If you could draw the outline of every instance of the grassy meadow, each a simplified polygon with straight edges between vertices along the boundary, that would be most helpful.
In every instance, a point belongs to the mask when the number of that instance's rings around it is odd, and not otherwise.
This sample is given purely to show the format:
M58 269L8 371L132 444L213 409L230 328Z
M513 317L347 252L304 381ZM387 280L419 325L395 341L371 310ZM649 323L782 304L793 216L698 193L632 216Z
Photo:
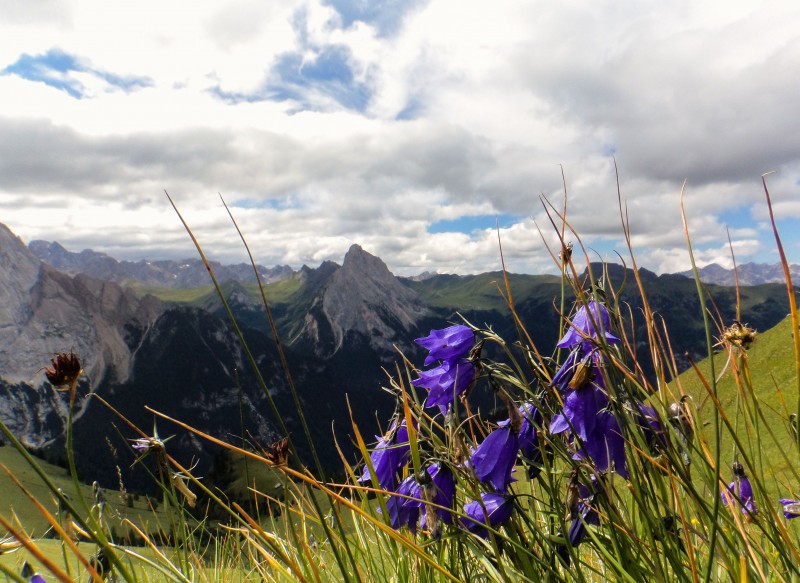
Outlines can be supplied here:
M96 490L78 481L71 444L75 391L81 372L77 355L63 354L47 373L49 381L70 393L70 414L66 427L68 471L32 458L4 425L0 460L19 483L0 475L0 495L15 502L0 515L4 531L0 571L11 581L34 581L33 570L49 581L435 581L626 582L800 581L800 500L800 439L795 418L800 405L800 340L794 288L789 284L791 312L775 329L756 333L747 326L747 302L739 302L739 321L718 322L710 289L696 282L702 311L691 320L667 325L704 327L710 356L680 375L664 323L650 309L642 281L629 282L640 291L647 338L636 337L627 323L631 317L607 273L578 274L592 265L567 240L580 240L560 213L552 211L563 244L551 253L562 275L541 278L557 290L551 306L561 319L561 336L557 343L533 337L512 301L519 279L502 273L479 276L454 300L471 309L509 309L517 326L511 338L500 337L493 329L465 322L446 322L417 341L428 353L423 362L403 362L389 384L398 406L373 440L373 427L353 427L363 463L342 466L343 479L326 482L313 446L310 460L298 459L289 436L259 450L244 450L171 419L167 420L226 450L232 479L224 488L210 487L170 454L170 443L142 429L131 449L152 461L159 502L126 499L120 492L106 492L103 504ZM162 299L226 308L229 289L215 281L210 289L160 291ZM477 392L489 392L501 407L490 419L474 411L469 400ZM269 287L271 301L279 305L299 289L292 280ZM265 382L260 381L278 428L282 421ZM138 547L124 541L123 528L139 533ZM488 277L502 294L486 295ZM650 362L640 362L643 344L649 349ZM303 410L294 410L309 435ZM257 285L245 291L260 299ZM36 502L24 501L23 488ZM202 258L203 250L187 226ZM295 390L285 365L289 388Z

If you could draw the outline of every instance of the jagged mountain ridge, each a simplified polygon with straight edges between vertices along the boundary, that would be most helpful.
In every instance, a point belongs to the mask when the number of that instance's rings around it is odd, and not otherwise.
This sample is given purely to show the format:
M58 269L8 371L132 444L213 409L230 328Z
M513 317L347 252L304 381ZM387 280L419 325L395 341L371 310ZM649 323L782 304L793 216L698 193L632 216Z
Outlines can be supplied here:
M731 269L724 268L718 264L713 263L698 269L700 280L708 284L731 286L736 285L738 275L738 285L743 286L751 286L772 283L785 283L784 269L780 263L768 264L748 262L737 266L736 273ZM800 281L800 264L789 264L789 270L794 282ZM685 277L694 278L692 270L679 273Z
M36 240L29 243L29 248L38 258L59 270L71 274L83 273L96 278L122 284L132 282L136 282L146 285L174 288L188 288L204 286L209 284L207 271L202 261L198 259L141 261L119 261L104 253L86 250L76 253L67 250L57 242ZM217 262L211 262L212 268L221 280L231 280L247 283L253 282L255 278L252 266L248 264L223 265ZM294 273L291 267L284 265L267 268L258 264L258 272L264 282L275 282L291 277Z
M356 333L368 338L371 347L379 351L388 351L394 343L404 347L408 346L407 332L415 329L418 323L428 312L418 293L401 283L389 270L382 260L366 252L358 245L352 245L345 256L342 266L327 262L317 271L306 270L306 301L299 306L306 313L291 330L289 336L291 343L309 342L318 356L329 356L341 350L347 333Z

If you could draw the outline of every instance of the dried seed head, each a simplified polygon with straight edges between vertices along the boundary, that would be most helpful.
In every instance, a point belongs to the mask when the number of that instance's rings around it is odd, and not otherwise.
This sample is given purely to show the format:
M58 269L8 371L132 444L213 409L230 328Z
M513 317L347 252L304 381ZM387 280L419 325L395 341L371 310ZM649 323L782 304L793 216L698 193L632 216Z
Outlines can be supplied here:
M562 244L562 248L560 252L559 257L562 265L568 264L572 256L573 250L573 245L570 241L569 243Z
M752 328L738 321L734 321L731 326L723 330L721 340L723 344L735 347L747 351L756 339L757 332Z
M57 353L53 359L51 359L52 368L45 368L45 374L46 378L54 387L59 388L72 387L77 381L82 371L80 362L77 356L73 352L68 353Z

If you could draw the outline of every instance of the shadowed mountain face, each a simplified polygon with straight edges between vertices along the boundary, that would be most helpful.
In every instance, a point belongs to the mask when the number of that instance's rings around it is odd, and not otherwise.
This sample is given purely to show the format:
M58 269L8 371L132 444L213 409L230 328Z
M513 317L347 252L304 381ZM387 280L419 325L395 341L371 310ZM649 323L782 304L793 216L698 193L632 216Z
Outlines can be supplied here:
M57 459L62 458L66 395L53 391L40 372L55 352L75 351L81 357L87 375L78 392L99 395L148 434L155 423L162 438L174 435L167 448L185 466L197 463L197 473L204 475L216 452L209 444L148 410L146 406L219 438L241 445L243 440L264 446L289 432L300 456L310 464L309 447L257 293L235 279L222 287L266 386L261 385L218 297L209 296L177 305L134 293L131 289L83 274L69 275L44 264L8 230L0 227L0 372L0 416L26 443ZM311 435L327 470L342 468L333 433L346 456L353 457L352 420L364 436L376 432L396 406L394 396L380 387L390 386L385 371L395 372L395 363L404 366L397 348L413 363L421 364L424 355L412 340L465 318L477 326L490 327L512 343L519 335L506 305L503 273L468 276L437 275L409 280L396 279L380 259L353 245L340 266L332 262L294 272L288 292L271 306ZM128 440L139 436L96 398L81 397L75 431L78 462L84 477L112 487L118 484L117 466L128 489L144 489L151 482L140 463L134 466ZM659 276L642 269L640 273L653 310L666 321L679 364L684 353L703 357L705 338L694 282L681 276ZM550 355L557 340L562 284L558 277L508 274L517 313L542 354ZM651 370L640 298L631 272L609 264L606 278L621 292L620 305L634 317L625 327L645 371ZM742 289L743 320L763 331L781 320L788 310L784 285L765 285ZM708 286L724 322L730 323L735 313L735 292L731 287ZM493 407L491 393L480 386L473 394L474 410ZM595 278L604 266L593 265Z

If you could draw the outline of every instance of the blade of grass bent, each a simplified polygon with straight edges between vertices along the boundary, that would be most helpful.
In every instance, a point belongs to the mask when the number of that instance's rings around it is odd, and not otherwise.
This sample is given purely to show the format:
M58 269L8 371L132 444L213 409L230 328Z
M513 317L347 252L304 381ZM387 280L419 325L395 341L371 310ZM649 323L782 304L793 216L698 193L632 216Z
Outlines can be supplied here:
M319 476L324 476L324 471L313 441L310 431L289 367L276 325L269 306L261 277L249 246L230 209L220 194L221 200L246 250L258 284L263 303L289 389L309 447ZM312 497L314 506L321 520L325 534L329 537L330 533L321 508L314 497ZM355 560L348 545L345 543L345 551L357 577L358 572ZM338 551L331 547L344 577L348 578ZM337 515L335 519L340 535L346 541L343 525ZM232 321L233 317L218 287L216 288ZM261 380L265 393L269 394L265 383ZM211 274L211 269L204 257L203 260ZM240 335L242 344L245 347L245 340ZM200 247L192 236L199 252ZM284 426L284 433L289 435Z
M262 389L276 421L284 435L288 437L291 443L291 437L286 427L257 364L245 340L242 332L223 294L219 283L199 243L169 194L165 191L167 197L195 246L210 276L217 293L220 298L232 325L240 341L241 346ZM338 551L334 551L334 556L345 580L349 580L349 576L339 555ZM321 465L309 438L309 444L312 449L314 458L319 472ZM290 451L298 463L302 464L297 455L296 448L292 447ZM321 508L316 507L320 517L324 517ZM302 409L298 407L297 412L303 420ZM307 425L303 422L304 430L308 431ZM353 570L357 575L357 568ZM295 398L297 393L292 393ZM327 532L327 524L324 528Z

